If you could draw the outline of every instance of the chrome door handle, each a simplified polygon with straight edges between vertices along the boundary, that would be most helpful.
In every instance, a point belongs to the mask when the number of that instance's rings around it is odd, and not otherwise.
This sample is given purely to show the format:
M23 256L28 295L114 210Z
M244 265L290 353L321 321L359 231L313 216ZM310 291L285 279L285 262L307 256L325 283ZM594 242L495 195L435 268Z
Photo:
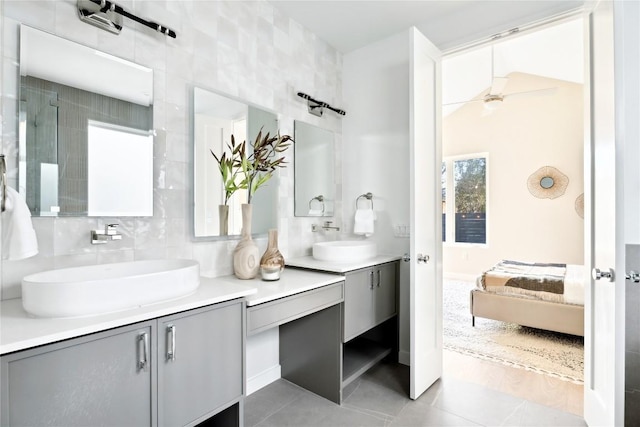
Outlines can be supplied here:
M411 258L409 254L407 253L405 253L402 257L402 261L407 262L409 262Z
M176 330L175 325L167 325L166 331L167 335L167 344L166 361L175 361L175 357L176 341L175 342L176 335Z
M594 280L600 280L604 278L608 279L609 282L613 282L615 279L615 274L613 269L609 268L609 270L607 271L602 271L598 268L594 268L592 271L592 276Z
M426 264L429 260L430 259L429 255L417 254L417 263L419 264L424 263Z
M137 349L138 357L137 366L138 370L148 371L148 353L149 351L148 334L145 332L138 335L137 340L137 344L138 348Z
M632 270L626 276L626 280L629 280L634 283L640 283L640 273L636 271Z

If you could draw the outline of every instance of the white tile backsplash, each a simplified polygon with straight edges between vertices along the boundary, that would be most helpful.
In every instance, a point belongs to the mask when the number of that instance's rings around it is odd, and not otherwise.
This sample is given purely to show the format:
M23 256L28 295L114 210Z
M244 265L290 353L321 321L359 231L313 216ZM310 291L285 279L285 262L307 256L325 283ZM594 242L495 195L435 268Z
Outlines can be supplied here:
M16 262L2 261L2 299L19 297L20 279L26 274L49 269L91 264L158 258L193 258L200 262L203 275L214 276L232 274L231 254L236 241L193 242L191 228L191 135L189 118L193 86L228 94L279 113L281 133L293 134L293 120L301 120L336 132L336 150L339 151L341 122L339 117L329 114L322 118L308 115L306 105L295 93L301 91L341 107L341 80L342 56L310 31L281 13L266 1L156 1L125 0L119 2L124 8L168 26L177 32L177 39L166 38L154 31L125 18L121 35L115 35L81 22L77 17L76 0L40 1L4 0L0 6L2 15L2 141L1 151L7 155L10 183L15 187L17 180L17 113L19 25L23 23L152 68L154 72L154 127L156 131L154 154L154 218L35 218L34 223L40 246L40 254L32 259ZM287 153L289 165L280 175L279 208L279 248L286 257L309 254L311 243L324 237L311 233L311 225L319 219L293 217L293 149ZM119 223L123 240L99 246L91 245L89 235L91 229L103 227L106 221ZM257 239L262 251L266 248L266 239ZM336 172L339 182L340 168Z

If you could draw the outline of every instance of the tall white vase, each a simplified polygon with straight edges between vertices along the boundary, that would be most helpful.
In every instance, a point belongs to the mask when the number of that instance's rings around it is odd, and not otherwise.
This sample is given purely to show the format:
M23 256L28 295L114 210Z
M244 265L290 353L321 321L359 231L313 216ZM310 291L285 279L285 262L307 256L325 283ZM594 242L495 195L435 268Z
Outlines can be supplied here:
M260 256L258 247L252 239L251 234L252 204L241 204L242 216L242 226L241 239L235 249L233 255L233 266L235 276L240 279L252 279L256 277L259 271L260 263Z

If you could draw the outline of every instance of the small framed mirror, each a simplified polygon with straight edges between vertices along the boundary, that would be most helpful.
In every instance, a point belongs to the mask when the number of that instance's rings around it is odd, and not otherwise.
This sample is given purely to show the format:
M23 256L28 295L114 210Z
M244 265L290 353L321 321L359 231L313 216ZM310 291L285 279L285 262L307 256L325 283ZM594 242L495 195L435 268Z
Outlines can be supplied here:
M553 187L554 183L554 179L552 177L546 176L540 180L540 186L545 189L549 189Z

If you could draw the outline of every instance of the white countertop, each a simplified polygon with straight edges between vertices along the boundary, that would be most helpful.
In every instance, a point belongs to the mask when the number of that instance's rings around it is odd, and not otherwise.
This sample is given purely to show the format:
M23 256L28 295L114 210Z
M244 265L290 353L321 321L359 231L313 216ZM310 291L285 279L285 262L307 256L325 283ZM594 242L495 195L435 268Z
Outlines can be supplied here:
M231 276L222 278L200 278L200 285L194 294L177 299L128 310L95 316L75 318L37 318L29 316L23 309L21 299L4 300L0 305L0 355L36 346L76 337L109 329L222 302L238 298L246 297L257 292L257 281L242 281Z
M286 264L290 266L310 269L335 273L343 273L369 267L380 264L396 261L401 259L401 256L397 255L378 255L376 257L362 261L354 262L337 262L321 261L316 259L311 256L300 257L286 260Z
M336 274L285 268L279 281L262 281L260 277L250 280L241 280L231 276L212 278L200 278L200 284L196 292L188 296L173 300L122 311L93 316L70 318L38 318L30 316L23 308L21 299L3 300L0 305L0 354L4 354L97 332L214 304L237 298L245 298L249 307L343 281L344 277Z
M259 277L245 282L251 286L256 288L257 292L246 297L248 307L275 300L343 281L344 277L339 275L319 272L308 271L291 268L286 268L281 274L280 280L274 281L262 281Z

